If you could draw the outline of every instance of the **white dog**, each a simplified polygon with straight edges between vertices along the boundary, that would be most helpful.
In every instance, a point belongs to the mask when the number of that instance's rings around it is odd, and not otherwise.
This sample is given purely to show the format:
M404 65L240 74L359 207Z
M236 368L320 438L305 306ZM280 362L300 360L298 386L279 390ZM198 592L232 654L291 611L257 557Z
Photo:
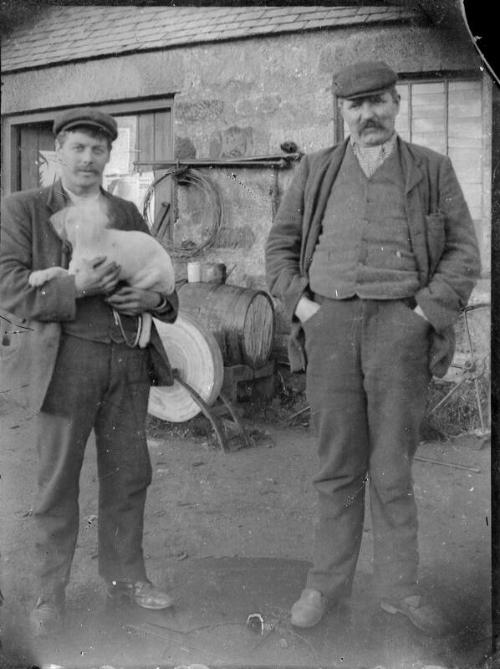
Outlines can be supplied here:
M41 286L55 277L68 273L76 275L84 265L97 256L105 256L108 262L116 262L121 268L119 279L134 288L157 291L162 293L171 294L175 288L175 277L173 265L169 254L156 239L144 232L138 231L126 231L109 228L109 219L106 212L98 202L93 202L83 205L70 206L53 215L50 220L61 239L67 239L72 247L72 257L67 271L61 267L52 267L30 273L29 284L35 287ZM138 345L143 349L149 341L152 321L151 314L143 313ZM120 318L115 311L115 318Z

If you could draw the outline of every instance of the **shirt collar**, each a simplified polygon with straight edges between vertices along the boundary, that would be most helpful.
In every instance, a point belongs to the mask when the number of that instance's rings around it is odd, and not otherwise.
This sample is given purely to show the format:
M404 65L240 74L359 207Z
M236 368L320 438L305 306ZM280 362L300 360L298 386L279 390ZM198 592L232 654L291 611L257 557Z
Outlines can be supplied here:
M361 147L359 143L351 135L349 139L352 146L356 152L363 153L377 153L378 150L382 154L389 155L393 150L398 137L397 133L393 132L391 136L387 141L382 144L371 147Z
M62 184L61 184L64 193L68 199L70 201L74 204L79 204L85 202L96 201L102 197L101 189L96 193L94 193L90 196L80 196L75 194Z

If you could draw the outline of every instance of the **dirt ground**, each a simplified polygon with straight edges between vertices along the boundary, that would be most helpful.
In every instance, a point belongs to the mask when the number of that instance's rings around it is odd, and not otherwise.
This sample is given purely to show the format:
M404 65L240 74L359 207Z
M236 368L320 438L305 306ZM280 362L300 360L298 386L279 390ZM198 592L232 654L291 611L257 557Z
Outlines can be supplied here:
M310 558L315 502L310 480L316 466L314 440L305 420L242 405L243 422L253 446L223 453L208 423L202 416L198 424L173 426L151 419L148 429L154 477L148 497L144 545L149 576L158 585L170 588L177 602L173 610L164 613L107 609L96 561L96 484L95 451L90 440L81 481L81 528L67 599L66 631L54 640L34 643L28 635L27 617L34 600L31 511L35 489L36 463L33 416L4 402L0 407L1 523L1 586L5 600L1 613L1 669L39 667L138 669L144 667L269 667L332 667L348 669L420 669L428 668L469 669L490 666L491 629L490 622L490 444L473 436L420 444L417 456L462 465L457 468L416 460L414 467L415 488L420 517L421 584L425 592L450 615L454 631L440 640L417 633L405 619L381 612L373 594L370 521L368 514L353 596L349 604L331 611L312 631L290 627L288 609L302 589ZM263 617L263 628L246 624L249 615L257 613Z

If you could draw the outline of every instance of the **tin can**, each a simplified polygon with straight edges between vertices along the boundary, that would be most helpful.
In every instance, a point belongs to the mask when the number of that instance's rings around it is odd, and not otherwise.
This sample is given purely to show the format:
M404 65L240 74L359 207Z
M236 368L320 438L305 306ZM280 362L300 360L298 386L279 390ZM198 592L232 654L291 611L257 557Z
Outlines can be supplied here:
M187 265L187 278L189 283L195 283L201 281L201 262L189 262Z

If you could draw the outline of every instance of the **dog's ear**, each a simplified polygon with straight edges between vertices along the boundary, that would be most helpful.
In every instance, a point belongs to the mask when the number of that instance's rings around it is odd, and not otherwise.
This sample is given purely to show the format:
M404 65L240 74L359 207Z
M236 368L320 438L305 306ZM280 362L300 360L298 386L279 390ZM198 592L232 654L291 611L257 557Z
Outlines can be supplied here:
M65 208L53 214L49 219L55 231L60 238L65 242L68 238L66 227L68 208Z

